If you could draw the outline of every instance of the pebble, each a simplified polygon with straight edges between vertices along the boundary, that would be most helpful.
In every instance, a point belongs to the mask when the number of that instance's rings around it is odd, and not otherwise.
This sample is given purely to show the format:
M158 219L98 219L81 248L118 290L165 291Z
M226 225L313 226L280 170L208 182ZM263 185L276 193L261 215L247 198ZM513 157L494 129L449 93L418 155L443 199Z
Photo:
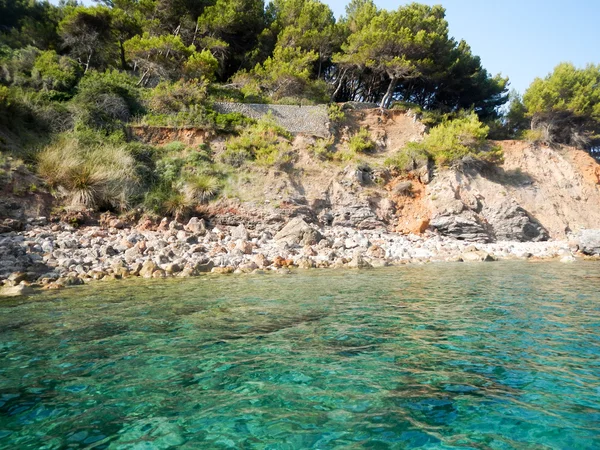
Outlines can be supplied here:
M571 241L524 242L502 242L487 244L473 244L428 232L423 235L402 235L381 229L361 230L338 226L319 228L319 238L311 244L300 240L298 244L276 239L276 234L284 225L265 225L264 229L248 230L243 224L232 227L220 226L207 232L206 224L202 219L192 218L186 226L164 218L155 231L147 222L134 229L124 222L111 222L108 229L97 226L73 228L66 224L47 225L47 221L28 222L23 231L0 234L0 284L4 285L6 294L31 291L18 284L26 278L53 289L80 284L85 280L118 279L132 276L155 278L196 276L202 273L256 273L260 271L287 273L290 268L310 269L332 267L365 268L414 263L450 261L494 261L500 259L556 259L566 263L576 262Z

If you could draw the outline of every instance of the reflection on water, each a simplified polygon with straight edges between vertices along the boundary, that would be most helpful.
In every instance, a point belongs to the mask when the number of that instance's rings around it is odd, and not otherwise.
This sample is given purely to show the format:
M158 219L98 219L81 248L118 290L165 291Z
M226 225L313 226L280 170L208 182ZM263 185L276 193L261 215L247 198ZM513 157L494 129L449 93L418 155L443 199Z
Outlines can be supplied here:
M595 449L600 447L600 289L599 264L496 263L483 265L449 264L364 271L317 271L282 277L277 275L204 278L150 282L107 283L42 295L33 300L0 303L0 448L37 449L87 448L102 449L234 448L239 449L425 448L446 449L564 448Z

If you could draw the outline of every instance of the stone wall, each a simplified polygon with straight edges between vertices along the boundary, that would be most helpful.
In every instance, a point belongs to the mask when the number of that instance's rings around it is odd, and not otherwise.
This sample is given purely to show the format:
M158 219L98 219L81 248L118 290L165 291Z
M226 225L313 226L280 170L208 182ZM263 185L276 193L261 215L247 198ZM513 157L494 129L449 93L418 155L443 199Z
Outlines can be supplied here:
M325 105L311 106L283 105L261 104L251 104L218 102L213 105L217 111L221 113L228 113L237 112L254 119L259 119L270 113L278 124L293 134L306 134L321 137L329 137L330 133L329 128L329 121L327 108Z

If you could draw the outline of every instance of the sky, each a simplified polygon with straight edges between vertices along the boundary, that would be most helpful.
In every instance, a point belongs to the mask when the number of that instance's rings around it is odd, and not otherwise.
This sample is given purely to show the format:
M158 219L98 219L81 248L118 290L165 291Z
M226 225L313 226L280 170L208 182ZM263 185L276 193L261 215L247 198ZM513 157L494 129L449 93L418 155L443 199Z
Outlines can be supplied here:
M600 64L600 0L419 0L419 2L432 5L440 4L446 8L450 34L458 40L463 39L471 46L473 53L481 57L483 66L494 75L499 73L510 78L510 86L522 94L536 77L545 77L560 62L569 61L581 68L589 63ZM348 0L321 0L330 5L336 17L343 15ZM394 9L408 2L387 0L374 0L379 8ZM92 4L91 0L84 0L85 4Z
M522 94L536 77L545 77L558 63L569 61L579 67L585 67L587 63L600 64L600 0L419 0L419 2L431 5L440 4L446 8L446 17L449 23L450 34L458 40L463 39L471 46L473 53L481 57L483 67L493 74L501 73L510 78L510 86ZM347 0L328 0L337 18L344 13ZM374 0L379 8L394 9L407 2L386 0Z

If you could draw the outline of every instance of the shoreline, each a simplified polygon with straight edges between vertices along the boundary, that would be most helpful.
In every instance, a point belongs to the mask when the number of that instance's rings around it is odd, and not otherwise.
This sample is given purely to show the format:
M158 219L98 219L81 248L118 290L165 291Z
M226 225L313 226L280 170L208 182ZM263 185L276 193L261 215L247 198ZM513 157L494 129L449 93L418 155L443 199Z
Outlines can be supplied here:
M382 229L364 230L342 227L317 228L296 217L284 225L267 225L255 230L247 230L244 226L207 228L204 220L193 217L186 225L163 219L158 227L154 227L147 221L131 228L119 219L111 220L108 226L88 226L77 228L64 223L51 224L44 218L30 219L24 231L0 234L0 282L5 285L0 290L0 296L30 295L35 288L57 289L98 280L113 280L134 277L151 279L192 277L205 273L217 274L279 272L288 273L290 269L335 268L360 269L437 262L489 262L499 260L557 260L567 263L581 258L597 259L580 254L577 242L572 240L521 242L471 243L429 232L422 235L403 235Z

